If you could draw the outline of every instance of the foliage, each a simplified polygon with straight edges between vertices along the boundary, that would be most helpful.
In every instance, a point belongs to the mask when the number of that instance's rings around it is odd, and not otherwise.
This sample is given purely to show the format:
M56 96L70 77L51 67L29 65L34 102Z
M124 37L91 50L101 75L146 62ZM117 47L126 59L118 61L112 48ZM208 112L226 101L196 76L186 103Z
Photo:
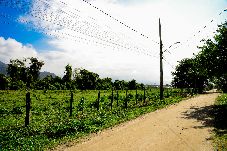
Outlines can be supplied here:
M110 90L111 89L113 84L112 83L112 79L107 77L108 78L98 79L96 87L97 90Z
M194 88L198 88L201 89L208 84L208 81L217 85L217 87L221 89L225 92L227 92L227 37L227 22L226 22L224 23L218 27L217 34L215 35L213 40L209 39L207 40L203 40L205 44L201 47L198 47L202 50L201 51L191 59L183 59L176 68L176 70L173 74L174 78L173 81L173 85L174 85L179 88L182 87L188 87L190 88L194 86L191 85L196 85ZM194 84L193 83L194 78L195 80Z
M227 112L227 94L222 94L224 95L219 96L215 104L214 124L215 130L215 144L216 150L225 151L227 150L227 116L226 118Z
M0 90L5 90L9 88L10 78L2 74L0 74Z
M13 90L26 89L28 88L38 90L73 90L77 89L82 90L108 90L112 89L121 90L129 89L133 90L138 89L144 89L144 84L137 83L134 79L128 82L124 80L116 80L112 83L112 79L108 77L104 78L100 78L98 74L81 68L76 68L73 74L72 66L68 64L65 67L65 74L62 78L57 76L53 76L49 75L41 79L38 78L41 69L44 64L44 62L32 57L33 58L29 58L22 60L17 59L13 60L10 60L10 64L9 64L7 69L9 77L6 75L0 75L0 90L6 90L8 89ZM31 66L26 66L27 63ZM26 61L30 61L29 63Z
M14 60L10 60L10 64L8 66L7 70L8 74L11 79L9 88L12 89L16 90L18 89L25 88L25 86L29 87L29 88L34 86L34 83L38 80L39 74L39 72L44 64L44 62L40 61L36 58L31 57L23 60L16 59ZM26 67L27 60L31 61L29 62L30 66L28 67Z
M89 71L85 69L77 69L75 72L75 77L74 77L77 84L78 89L84 90L89 89L87 90L92 90L96 89L96 87L99 77L99 75L95 73Z
M208 81L207 80L207 76L200 71L197 64L197 59L191 58L193 59L184 59L180 61L178 66L176 67L176 71L171 74L175 77L174 78L172 82L172 85L178 88L191 88L198 89L199 93L201 93L204 89Z
M63 77L63 79L62 79L65 84L67 89L71 89L72 81L72 67L68 64L65 68L65 75Z
M101 95L99 105L100 106L99 110L93 105L97 98L98 91L93 90L85 91L73 91L74 96L72 116L69 116L69 110L71 94L70 90L60 90L56 91L42 90L35 90L31 91L31 103L32 107L31 109L30 124L28 127L24 127L25 108L25 97L26 91L14 91L10 90L4 91L0 91L0 144L3 150L42 150L46 148L51 148L58 144L68 140L77 138L90 133L99 131L103 129L137 117L141 115L155 110L180 101L182 97L179 90L172 90L170 89L165 91L165 99L161 101L159 99L159 89L153 89L149 90L146 90L146 102L142 102L143 95L143 91L138 89L138 101L135 100L136 91L132 90L128 90L127 101L127 110L124 105L126 95L126 91L118 90L118 97L116 90L114 93L113 109L111 111L110 106L112 91L101 90Z
M134 80L129 81L128 84L128 89L132 90L136 90L137 89L137 85L136 80L132 79Z

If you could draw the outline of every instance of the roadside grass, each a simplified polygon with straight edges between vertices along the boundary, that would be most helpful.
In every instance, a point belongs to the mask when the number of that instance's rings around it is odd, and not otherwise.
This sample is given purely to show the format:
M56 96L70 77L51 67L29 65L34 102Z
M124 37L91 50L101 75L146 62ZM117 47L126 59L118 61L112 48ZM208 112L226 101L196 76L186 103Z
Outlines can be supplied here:
M73 109L73 115L69 118L69 109L70 91L42 91L44 90L36 91L31 91L31 110L30 125L27 127L24 126L25 110L25 97L26 91L0 91L0 142L1 150L45 150L53 148L58 145L92 133L94 133L132 119L144 114L167 106L179 102L188 95L181 95L179 90L165 91L165 99L160 101L159 98L159 90L157 89L146 90L146 99L143 98L144 94L144 90L138 90L137 96L138 100L136 102L136 90L128 90L126 98L126 91L119 91L118 96L114 91L114 101L112 105L112 111L110 105L112 96L112 92L103 90L101 91L100 104L100 108L99 110L95 107L98 91L73 91L74 96ZM125 103L127 100L127 108Z
M219 96L216 101L214 109L215 109L214 119L215 135L214 144L215 142L215 150L220 151L227 151L227 94L222 94L224 95Z

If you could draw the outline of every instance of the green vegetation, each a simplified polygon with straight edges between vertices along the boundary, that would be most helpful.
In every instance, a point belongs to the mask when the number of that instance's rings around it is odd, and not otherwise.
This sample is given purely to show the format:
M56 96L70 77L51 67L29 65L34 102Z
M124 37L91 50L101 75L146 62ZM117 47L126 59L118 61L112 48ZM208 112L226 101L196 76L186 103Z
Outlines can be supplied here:
M173 82L172 80L172 85L177 88L192 88L201 94L207 87L209 89L216 88L223 91L225 93L227 92L227 21L218 27L217 32L213 39L203 40L204 44L202 47L198 47L202 50L191 58L187 58L180 61L178 66L176 67L176 71L172 73L174 77ZM216 140L215 138L216 150L227 150L227 94L225 94L219 97L214 108L215 132Z
M40 71L45 62L40 61L36 58L27 58L23 60L16 59L14 60L10 60L10 63L8 64L7 73L6 75L0 74L0 90L23 90L27 89L44 90L83 90L109 90L113 88L119 90L123 90L128 89L132 90L139 89L144 89L144 84L138 83L134 79L130 81L121 80L117 80L113 81L112 79L108 77L104 78L100 78L98 74L92 72L85 69L77 68L73 70L69 64L65 66L65 72L63 77L57 77L47 76L42 79L39 78Z
M175 87L180 88L192 88L196 89L201 93L206 87L210 87L211 88L214 86L219 89L220 89L224 92L227 92L227 36L227 22L226 22L221 25L218 26L217 34L215 35L213 40L210 39L206 40L202 40L204 41L204 45L202 47L198 47L202 50L197 54L195 55L191 58L184 59L180 61L178 67L177 65L176 70L177 71L173 72L174 79L172 83Z
M223 94L222 96L218 97L218 98L215 105L215 115L214 119L215 133L215 149L219 151L227 151L227 115L227 94Z
M24 127L25 117L25 101L26 91L16 91L8 90L0 91L0 143L2 150L41 150L54 147L58 144L93 133L131 119L138 117L138 116L181 101L183 97L187 96L186 92L176 89L165 89L165 100L159 100L159 89L150 89L145 91L145 100L143 90L114 91L112 97L112 91L102 90L100 94L100 100L97 100L98 96L98 91L94 90L84 90L86 91L76 90L72 91L74 95L72 106L72 116L70 116L70 104L71 92L67 90L62 90L55 91L51 90L31 90L31 106L30 123L28 127Z

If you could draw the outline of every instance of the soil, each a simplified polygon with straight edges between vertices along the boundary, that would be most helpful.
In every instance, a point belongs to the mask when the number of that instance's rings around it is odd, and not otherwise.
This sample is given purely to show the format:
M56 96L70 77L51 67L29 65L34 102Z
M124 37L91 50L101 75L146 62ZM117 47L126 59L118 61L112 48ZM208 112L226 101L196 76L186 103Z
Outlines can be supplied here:
M84 139L79 142L73 142L58 147L57 150L74 151L168 151L213 151L212 142L212 118L210 115L212 111L213 105L215 101L219 94L217 93L209 93L201 95L182 101L179 103L157 111L147 114L136 119L122 124L110 129L105 130L97 134L91 134L88 138Z

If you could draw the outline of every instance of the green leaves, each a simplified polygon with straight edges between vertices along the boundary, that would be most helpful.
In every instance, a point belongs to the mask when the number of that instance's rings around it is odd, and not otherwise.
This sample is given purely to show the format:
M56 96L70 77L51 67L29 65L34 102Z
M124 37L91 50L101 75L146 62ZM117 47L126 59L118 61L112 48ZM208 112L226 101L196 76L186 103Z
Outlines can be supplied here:
M85 91L72 91L74 94L73 107L73 113L71 117L68 116L69 112L68 108L71 91L66 90L58 91L54 91L50 90L46 91L40 90L35 90L31 91L31 103L32 107L31 111L30 124L27 128L24 127L25 107L25 97L26 91L0 91L0 137L0 143L2 146L2 150L44 150L44 149L68 140L86 135L90 133L99 131L103 129L120 123L124 121L138 117L138 116L163 107L173 103L179 102L182 98L179 89L172 90L165 91L165 99L159 102L159 89L146 90L146 103L143 102L143 90L137 90L137 96L138 102L135 101L136 90L128 90L126 99L126 92L118 90L118 97L116 91L114 92L115 98L112 105L112 111L109 105L110 101L109 96L112 96L112 91L100 90L100 107L98 111L92 104L95 102L98 97L98 91L93 90ZM125 106L125 99L127 102L127 110Z
M204 89L205 86L209 85L208 80L211 84L216 83L217 87L221 89L225 92L227 92L227 37L227 22L226 22L221 25L218 26L217 34L214 36L214 40L208 39L209 40L204 40L205 42L203 46L198 48L202 49L199 53L192 58L188 59L184 59L180 61L178 66L176 67L176 71L172 73L174 77L173 81L173 85L179 88L198 88L200 91Z

